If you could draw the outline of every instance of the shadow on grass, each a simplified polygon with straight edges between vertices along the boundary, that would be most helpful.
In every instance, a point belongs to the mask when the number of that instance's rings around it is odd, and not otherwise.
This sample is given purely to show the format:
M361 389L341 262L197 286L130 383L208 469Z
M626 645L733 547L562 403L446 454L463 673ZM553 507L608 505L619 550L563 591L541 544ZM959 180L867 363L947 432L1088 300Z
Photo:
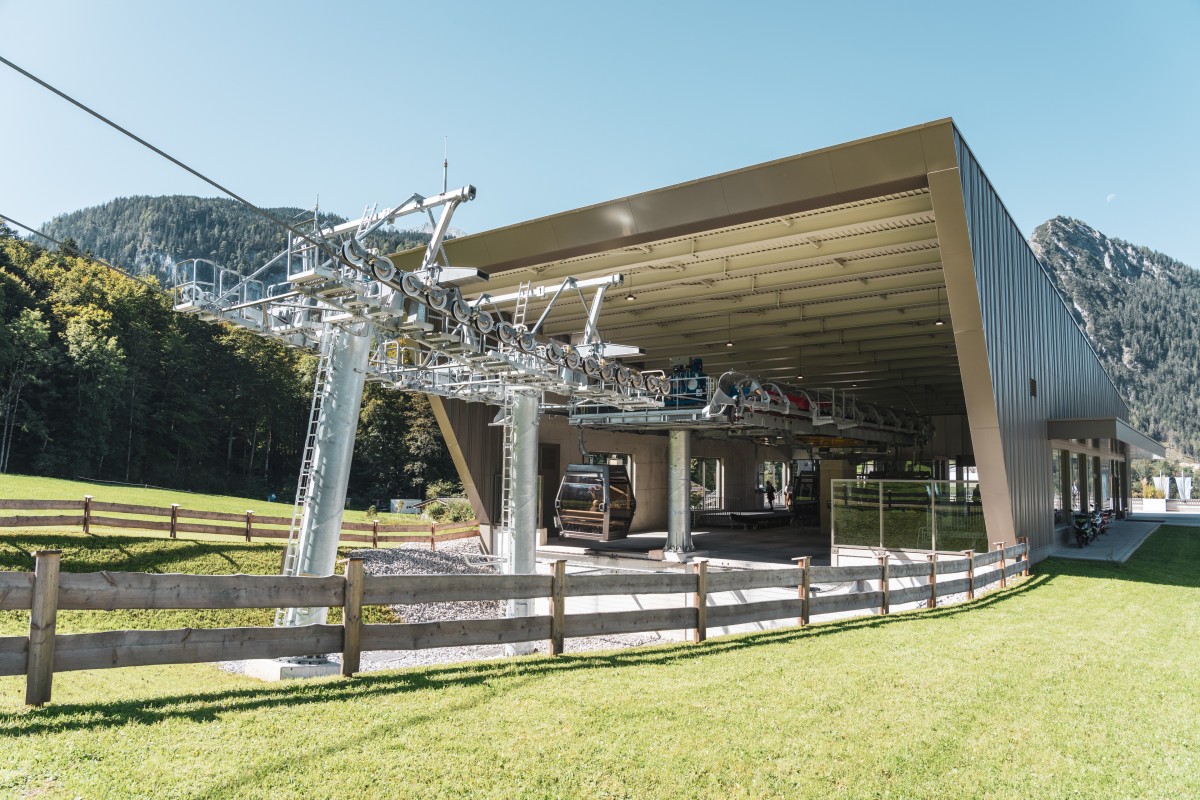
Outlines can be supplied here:
M943 619L998 605L1035 589L1048 578L1036 575L1004 590L995 590L978 599L948 607L883 616L868 616L811 625L805 628L785 628L713 639L697 645L669 644L590 654L569 654L556 657L538 656L410 669L402 672L370 673L350 679L316 682L293 682L246 689L180 694L142 700L54 705L0 714L0 739L42 733L117 727L129 724L151 724L170 719L186 719L196 722L210 722L227 713L284 706L291 707L315 703L368 700L372 697L438 689L450 686L481 686L502 678L508 683L516 677L523 683L577 671L671 664L718 656L764 645L792 643L854 631Z
M63 550L62 571L75 573L101 571L130 571L156 573L164 566L206 556L221 558L235 571L240 565L237 555L261 557L265 549L276 552L280 547L271 543L218 542L88 534L6 534L0 541L0 571L33 571L35 562L33 553L39 550L58 549Z
M700 645L666 645L595 654L544 656L413 669L400 672L367 674L350 680L291 683L233 690L177 694L145 700L67 704L0 714L0 739L30 734L106 728L174 719L208 722L230 712L344 701L360 701L391 694L435 690L450 686L484 686L495 680L504 680L507 688L576 671L671 664L718 656L764 645L797 643L807 639L856 631L948 619L1005 603L1045 585L1059 576L1126 580L1190 587L1200 586L1200 538L1189 527L1165 526L1155 533L1126 564L1049 559L1036 566L1034 575L1006 589L992 591L975 600L935 609L881 616L866 616L798 628L786 628L711 640ZM22 536L21 542L51 547L69 543L68 537ZM209 544L188 542L181 549L208 552ZM9 563L12 553L0 551L0 565ZM230 548L229 544L215 543L212 547ZM8 551L21 549L6 542ZM170 557L184 557L178 549Z

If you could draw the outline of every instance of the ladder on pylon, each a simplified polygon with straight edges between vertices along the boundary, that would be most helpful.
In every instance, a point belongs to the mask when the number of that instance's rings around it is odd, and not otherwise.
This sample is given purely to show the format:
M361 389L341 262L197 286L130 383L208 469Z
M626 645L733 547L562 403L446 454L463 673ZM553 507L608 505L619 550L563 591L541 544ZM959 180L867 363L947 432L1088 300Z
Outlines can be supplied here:
M360 237L376 220L376 216L378 209L378 203L365 207L357 229L354 235L354 239Z
M294 576L298 567L300 529L309 497L316 465L316 454L319 428L323 404L330 376L335 337L331 326L326 324L322 336L307 432L305 440L290 530L281 571L281 575ZM279 609L276 618L276 625L282 625L286 609Z
M526 312L529 300L532 293L531 288L531 283L527 281L520 284L518 290L515 307L513 314L512 324L519 330L524 330Z
M500 517L500 526L505 535L513 529L513 499L512 472L515 443L514 427L512 423L512 403L511 396L506 396L505 403L502 408L503 430L503 438L501 466ZM508 557L508 553L496 553ZM507 542L507 535L502 539Z

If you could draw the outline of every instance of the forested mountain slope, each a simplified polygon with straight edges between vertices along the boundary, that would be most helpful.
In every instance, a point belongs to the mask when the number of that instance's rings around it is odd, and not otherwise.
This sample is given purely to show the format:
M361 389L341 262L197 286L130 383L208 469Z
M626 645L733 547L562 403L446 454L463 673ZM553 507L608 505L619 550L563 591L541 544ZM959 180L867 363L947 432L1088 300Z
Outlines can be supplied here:
M242 273L253 271L286 247L286 234L277 225L230 199L174 195L161 197L142 196L119 198L99 206L57 216L41 229L58 240L74 239L81 251L92 253L137 274L158 276L165 284L174 263L188 258L205 258ZM416 231L402 231L386 228L370 236L367 243L389 253L426 243L430 235ZM313 212L285 207L266 209L277 218L295 224L312 220ZM341 216L323 213L318 216L322 227L347 221ZM275 270L266 282L277 282L283 278L283 270Z
M0 225L0 471L150 484L163 487L253 495L292 496L310 402L315 358L230 326L208 324L172 311L167 295L72 252L46 251ZM349 493L362 504L376 498L421 496L432 481L458 479L425 397L368 387L359 428ZM162 222L150 227L177 232L191 228ZM231 252L250 253L252 246L239 243Z
M1139 429L1187 455L1200 454L1200 405L1197 401L1197 388L1200 384L1200 272L1161 253L1109 237L1077 220L1058 216L1035 229L1031 243L1092 340L1104 364L1130 405L1132 422Z

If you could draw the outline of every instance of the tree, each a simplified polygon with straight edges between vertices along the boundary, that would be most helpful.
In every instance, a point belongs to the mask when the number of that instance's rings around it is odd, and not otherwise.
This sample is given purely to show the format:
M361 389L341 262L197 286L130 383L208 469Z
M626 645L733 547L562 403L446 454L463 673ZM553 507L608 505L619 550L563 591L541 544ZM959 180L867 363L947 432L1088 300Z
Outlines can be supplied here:
M14 435L18 429L26 431L43 427L32 411L29 402L22 402L22 396L28 388L37 386L52 360L52 353L48 347L50 328L37 309L21 309L15 320L3 326L0 336L0 418L2 422L0 429L0 473L8 472Z

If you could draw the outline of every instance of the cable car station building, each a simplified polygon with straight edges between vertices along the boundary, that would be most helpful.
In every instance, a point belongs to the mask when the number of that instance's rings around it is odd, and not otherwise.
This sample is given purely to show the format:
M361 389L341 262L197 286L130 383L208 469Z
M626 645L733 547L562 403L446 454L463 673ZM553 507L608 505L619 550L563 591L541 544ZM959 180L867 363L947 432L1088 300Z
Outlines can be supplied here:
M538 286L619 275L593 322L606 341L630 346L620 362L669 377L672 391L661 409L624 411L546 396L538 432L539 525L554 530L556 496L571 463L621 464L628 469L636 499L632 533L665 532L666 551L706 550L704 530L765 506L761 488L771 479L782 501L783 482L807 474L816 532L834 545L960 550L1028 537L1036 561L1065 539L1071 507L1129 509L1129 459L1163 453L1160 445L1130 428L1128 407L952 121L946 119L445 242L450 262L488 273L487 293L525 292L531 319L550 301ZM499 520L504 436L489 405L431 396L440 426L486 536ZM573 345L588 321L589 308L560 305L541 332ZM889 516L900 509L918 510L922 521L914 526ZM391 257L400 269L412 269L420 254L414 251Z

